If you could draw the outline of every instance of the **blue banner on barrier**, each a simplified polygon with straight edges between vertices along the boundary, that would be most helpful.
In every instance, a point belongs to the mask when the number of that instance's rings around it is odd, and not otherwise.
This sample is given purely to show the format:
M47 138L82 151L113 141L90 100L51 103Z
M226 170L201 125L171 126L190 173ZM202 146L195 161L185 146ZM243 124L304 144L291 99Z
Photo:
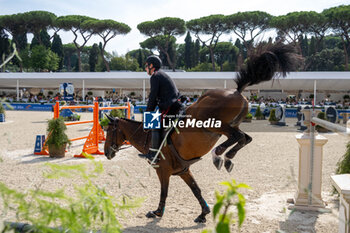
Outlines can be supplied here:
M49 104L31 103L12 103L10 104L13 109L14 110L31 111L53 111L53 107L54 103ZM5 103L4 105L7 110L9 110L8 106Z
M54 103L45 104L35 103L11 103L13 104L9 104L12 106L13 110L30 111L53 111L53 109ZM286 117L289 118L296 118L297 116L297 109L295 108L286 108ZM147 107L146 105L138 105L134 106L134 112L135 114L139 114L145 111ZM350 109L337 109L338 113L338 116L341 120L343 117L339 115L341 113L346 112L350 113ZM90 109L77 109L76 112L87 111L91 112L94 110ZM251 108L250 114L251 113L254 117L256 110L256 108ZM5 109L9 110L8 105L4 104ZM110 105L113 106L119 106L117 105Z

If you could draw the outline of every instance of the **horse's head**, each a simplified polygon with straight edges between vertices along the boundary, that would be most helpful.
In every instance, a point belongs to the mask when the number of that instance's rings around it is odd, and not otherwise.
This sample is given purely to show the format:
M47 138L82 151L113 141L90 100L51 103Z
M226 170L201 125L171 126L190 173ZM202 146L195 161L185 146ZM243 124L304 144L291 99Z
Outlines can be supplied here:
M105 156L110 160L115 157L116 152L118 152L120 148L123 144L125 140L125 137L121 130L119 125L120 121L118 118L114 118L107 115L106 115L110 122L109 122L108 126L106 139L104 147Z

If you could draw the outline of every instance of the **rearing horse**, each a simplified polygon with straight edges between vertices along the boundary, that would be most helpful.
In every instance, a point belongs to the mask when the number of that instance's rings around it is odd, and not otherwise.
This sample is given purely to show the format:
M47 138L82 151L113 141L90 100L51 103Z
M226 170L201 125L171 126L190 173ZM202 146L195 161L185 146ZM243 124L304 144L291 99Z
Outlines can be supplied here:
M214 118L221 121L221 128L179 128L180 134L173 133L169 136L173 145L164 146L161 150L164 155L165 159L160 159L155 168L161 185L161 191L160 200L157 210L146 213L147 218L162 217L168 192L169 181L170 175L179 175L191 189L193 193L200 203L202 210L201 214L195 219L195 222L206 222L206 215L211 212L209 207L201 195L201 191L196 182L189 168L191 164L210 151L222 135L226 136L227 140L215 148L212 152L214 165L220 170L223 160L220 156L231 146L235 144L225 155L224 167L230 172L233 166L231 160L240 149L250 142L253 139L238 128L240 124L248 112L248 100L240 93L248 86L272 79L276 72L281 72L284 76L296 66L298 62L298 57L295 52L293 47L280 43L269 45L264 48L260 47L255 55L250 56L246 64L240 71L235 81L237 84L237 90L225 90L221 89L211 90L202 95L196 102L186 109L186 115L190 115L197 120L206 120L210 118ZM126 139L139 151L144 154L149 151L150 137L143 129L142 122L133 121L128 119L110 118L104 150L107 158L112 159Z

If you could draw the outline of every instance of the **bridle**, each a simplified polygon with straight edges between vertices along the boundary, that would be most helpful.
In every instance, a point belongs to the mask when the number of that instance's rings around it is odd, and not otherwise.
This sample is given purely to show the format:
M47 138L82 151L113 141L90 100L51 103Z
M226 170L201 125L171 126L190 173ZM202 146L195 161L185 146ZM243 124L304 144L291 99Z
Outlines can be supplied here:
M118 126L118 121L116 120L114 120L113 123L109 124L113 126L112 131L112 145L110 147L111 150L115 153L119 151L119 149L116 143L117 141L117 136L118 134L116 133L121 133L121 131Z
M114 120L113 123L109 124L113 126L112 131L112 143L110 147L111 150L115 153L121 150L127 149L133 146L130 145L122 148L120 148L118 147L116 143L117 141L117 137L118 133L122 133L122 132L118 126L118 120ZM129 140L135 135L137 130L135 130L134 135L133 133Z

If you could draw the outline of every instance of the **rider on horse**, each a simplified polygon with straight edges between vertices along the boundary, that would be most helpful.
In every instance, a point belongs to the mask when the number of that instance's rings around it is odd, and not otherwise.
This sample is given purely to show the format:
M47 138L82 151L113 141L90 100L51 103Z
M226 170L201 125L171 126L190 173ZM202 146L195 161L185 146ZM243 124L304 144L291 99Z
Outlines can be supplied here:
M162 114L161 117L162 118L166 115L176 115L182 106L178 99L180 95L178 90L174 82L165 72L160 69L162 65L161 59L158 56L152 55L146 59L145 67L147 74L151 76L150 81L150 91L149 98L146 111L154 111L158 105L158 107ZM152 162L156 154L156 150L158 150L160 146L162 138L162 124L160 129L152 129L151 136L152 134L151 142L151 146L148 154L139 154L140 158L145 158Z

